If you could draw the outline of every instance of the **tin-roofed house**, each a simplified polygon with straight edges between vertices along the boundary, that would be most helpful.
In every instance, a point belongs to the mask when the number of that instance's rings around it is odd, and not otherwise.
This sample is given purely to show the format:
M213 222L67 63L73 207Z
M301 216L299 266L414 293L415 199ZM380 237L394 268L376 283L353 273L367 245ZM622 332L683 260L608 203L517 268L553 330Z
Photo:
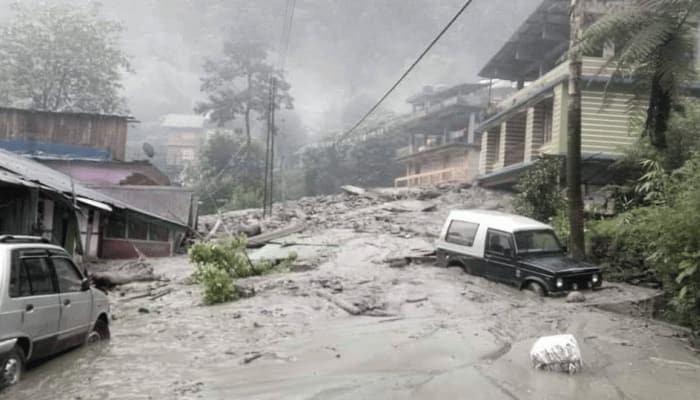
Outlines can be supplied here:
M112 258L132 258L142 254L155 257L172 255L178 247L188 228L186 222L153 213L85 186L69 176L25 157L0 149L0 234L18 234L42 236L74 253L89 257Z

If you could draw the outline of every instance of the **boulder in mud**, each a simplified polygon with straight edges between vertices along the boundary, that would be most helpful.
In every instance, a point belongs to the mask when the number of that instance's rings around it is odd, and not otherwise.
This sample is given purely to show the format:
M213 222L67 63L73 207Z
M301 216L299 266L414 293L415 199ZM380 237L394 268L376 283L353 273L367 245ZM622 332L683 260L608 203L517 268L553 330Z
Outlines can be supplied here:
M254 287L249 285L239 283L235 283L234 285L236 293L237 293L240 298L249 298L255 296L256 292Z
M573 291L568 294L566 298L566 302L571 303L578 303L585 302L586 300L585 296L580 292L578 291Z
M572 334L565 334L563 335L547 336L539 338L534 344L530 352L530 358L534 368L558 372L566 372L570 374L580 372L582 365L582 360L580 350L576 340Z

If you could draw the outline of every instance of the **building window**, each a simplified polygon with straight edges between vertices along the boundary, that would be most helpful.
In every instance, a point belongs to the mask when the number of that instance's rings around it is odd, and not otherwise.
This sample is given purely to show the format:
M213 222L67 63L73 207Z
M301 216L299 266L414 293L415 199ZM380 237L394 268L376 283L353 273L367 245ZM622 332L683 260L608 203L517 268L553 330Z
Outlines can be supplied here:
M144 240L148 240L148 225L147 223L135 218L128 218L128 231L127 235L129 239Z
M126 217L122 215L110 214L105 228L105 236L109 238L121 239L126 238Z
M149 241L168 242L169 240L169 231L167 227L161 225L153 224L149 224Z

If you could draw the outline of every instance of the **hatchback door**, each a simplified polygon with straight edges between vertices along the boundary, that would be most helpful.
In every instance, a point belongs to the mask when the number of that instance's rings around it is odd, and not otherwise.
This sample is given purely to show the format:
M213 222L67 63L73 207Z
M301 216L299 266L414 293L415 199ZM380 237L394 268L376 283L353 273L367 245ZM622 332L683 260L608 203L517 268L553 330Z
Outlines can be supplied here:
M55 350L59 323L60 307L57 287L48 258L48 253L44 250L14 250L13 255L13 262L11 274L11 287L8 311L21 314L21 326L20 331L30 336L33 342L32 358L37 358L49 355Z
M516 281L516 268L515 249L512 237L510 233L489 229L486 236L485 254L483 263L485 275L495 280L508 283L512 283Z
M58 339L60 348L67 348L82 344L85 340L90 327L92 307L92 296L90 291L82 291L82 285L83 277L70 259L60 256L51 258L52 263L56 274L60 292L60 302L61 306L59 334Z

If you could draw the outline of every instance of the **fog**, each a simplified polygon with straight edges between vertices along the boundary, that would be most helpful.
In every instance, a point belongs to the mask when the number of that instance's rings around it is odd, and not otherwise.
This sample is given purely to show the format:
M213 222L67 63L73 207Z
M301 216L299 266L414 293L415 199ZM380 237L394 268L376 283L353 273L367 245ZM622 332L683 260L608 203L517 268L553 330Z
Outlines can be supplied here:
M295 112L310 133L326 133L346 128L354 123L393 83L463 4L461 0L297 0L286 65L287 77L292 86L291 93L295 100ZM279 48L285 12L286 0L103 0L102 15L124 23L123 46L130 58L134 71L123 76L124 90L130 113L142 123L133 129L133 140L143 139L143 132L158 124L159 118L168 113L192 113L194 105L203 98L200 92L200 79L204 58L218 56L225 40L245 38L265 41L274 52ZM476 0L404 82L385 102L384 107L395 112L407 111L405 99L426 85L449 84L476 80L479 69L510 36L525 16L538 4L538 0ZM11 18L10 5L13 0L0 0L1 19ZM91 2L72 0L68 3L82 6Z

